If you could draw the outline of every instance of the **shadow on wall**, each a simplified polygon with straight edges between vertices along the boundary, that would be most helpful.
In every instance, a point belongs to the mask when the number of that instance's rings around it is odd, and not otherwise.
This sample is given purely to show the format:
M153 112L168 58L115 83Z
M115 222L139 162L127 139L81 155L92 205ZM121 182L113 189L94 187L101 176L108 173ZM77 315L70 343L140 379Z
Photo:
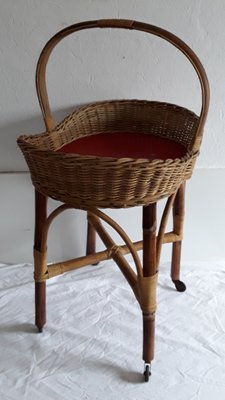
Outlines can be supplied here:
M0 174L1 205L0 210L0 263L10 263L33 262L33 257L34 218L34 190L30 178L29 173L14 173L10 174ZM48 243L48 262L55 262L84 255L86 244L86 232L87 228L86 217L86 213L79 210L67 210L55 219L50 228ZM48 205L48 214L61 204L49 198Z
M32 134L39 133L45 131L45 127L42 116L41 111L38 115L24 119L13 121L6 125L0 125L0 147L1 151L0 164L0 173L5 171L10 172L27 171L27 167L22 155L17 145L16 141L18 137L23 134ZM76 104L76 105L60 109L54 112L54 117L56 122L58 123L64 119L67 115L80 106L81 105Z

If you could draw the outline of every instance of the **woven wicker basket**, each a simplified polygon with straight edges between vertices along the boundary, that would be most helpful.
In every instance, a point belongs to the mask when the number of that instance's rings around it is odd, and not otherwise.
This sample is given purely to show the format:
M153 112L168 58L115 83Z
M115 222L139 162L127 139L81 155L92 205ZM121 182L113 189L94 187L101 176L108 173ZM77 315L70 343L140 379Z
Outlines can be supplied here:
M131 100L123 101L101 102L84 107L72 113L60 124L56 128L54 132L28 136L23 136L18 139L18 143L28 163L33 183L37 190L48 196L79 208L88 208L93 206L102 207L125 207L150 203L162 197L168 196L175 192L182 182L190 177L197 154L190 151L195 136L198 118L194 113L180 107L164 103ZM64 154L56 151L65 144L81 137L104 132L123 132L146 133L168 138L181 144L187 149L187 154L179 159L157 160L97 157L72 154Z
M37 91L46 126L47 132L38 135L22 136L18 139L18 143L24 155L30 170L33 184L38 191L45 195L76 207L86 209L93 207L110 208L128 207L152 203L175 192L183 181L190 178L199 149L208 104L207 79L204 71L199 61L192 51L181 41L173 35L159 28L133 21L115 20L102 20L73 25L53 37L46 45L40 57L37 69ZM129 100L100 102L83 107L73 112L59 125L55 126L50 110L47 94L45 78L46 65L50 54L54 46L64 37L71 33L81 29L95 27L115 27L140 30L160 36L169 41L182 51L189 59L198 73L202 90L202 109L200 117L185 108L166 103L136 100ZM64 154L56 151L63 145L83 136L97 134L105 132L125 132L149 134L169 139L185 146L187 151L185 156L181 158L162 160L135 159L127 158L113 158Z

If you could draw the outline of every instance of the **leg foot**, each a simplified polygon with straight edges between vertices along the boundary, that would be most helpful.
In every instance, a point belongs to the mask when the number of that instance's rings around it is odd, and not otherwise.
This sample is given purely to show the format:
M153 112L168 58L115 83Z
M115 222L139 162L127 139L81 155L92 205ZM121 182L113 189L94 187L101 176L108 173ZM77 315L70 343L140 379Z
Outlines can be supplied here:
M147 382L149 381L149 377L151 376L151 364L147 363L145 364L144 377L144 381Z
M173 282L175 286L177 291L180 292L184 292L186 289L186 285L184 284L185 283L179 280L173 280Z

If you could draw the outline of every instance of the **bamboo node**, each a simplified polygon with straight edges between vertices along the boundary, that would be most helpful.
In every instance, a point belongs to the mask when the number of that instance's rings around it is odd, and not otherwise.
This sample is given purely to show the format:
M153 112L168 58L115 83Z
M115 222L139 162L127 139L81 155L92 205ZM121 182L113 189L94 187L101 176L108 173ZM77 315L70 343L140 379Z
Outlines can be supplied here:
M149 228L143 228L143 233L150 233L148 232L152 233L155 233L157 229L157 224L155 221L154 224Z

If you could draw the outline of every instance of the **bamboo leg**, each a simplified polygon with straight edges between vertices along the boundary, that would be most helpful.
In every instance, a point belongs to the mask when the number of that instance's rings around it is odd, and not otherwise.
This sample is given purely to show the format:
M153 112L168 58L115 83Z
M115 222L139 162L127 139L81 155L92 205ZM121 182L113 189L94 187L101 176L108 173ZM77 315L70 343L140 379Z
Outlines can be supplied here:
M88 221L87 228L87 240L86 251L86 255L94 254L96 251L96 232L93 226Z
M96 231L93 225L88 221L87 228L87 238L86 251L86 255L96 254ZM99 262L92 264L93 265L97 265L98 263Z
M44 223L46 219L47 207L47 198L35 190L35 230L34 245L34 249L41 252L42 238L42 232ZM35 282L35 323L39 331L42 332L43 327L46 322L46 282ZM36 261L34 258L34 264Z
M156 222L156 203L143 207L143 276L146 277L152 276L156 274ZM143 357L148 369L150 364L154 357L154 348L155 326L155 313L143 313ZM145 380L148 380L148 375L147 377L145 373ZM147 370L147 373L150 374L150 371Z
M176 196L173 207L173 230L176 235L182 236L184 219L184 209L185 189L184 184L182 184L179 189ZM180 240L173 243L172 250L171 276L171 278L175 285L177 291L182 292L186 290L185 284L180 280L180 269L181 253L181 249L182 241Z

